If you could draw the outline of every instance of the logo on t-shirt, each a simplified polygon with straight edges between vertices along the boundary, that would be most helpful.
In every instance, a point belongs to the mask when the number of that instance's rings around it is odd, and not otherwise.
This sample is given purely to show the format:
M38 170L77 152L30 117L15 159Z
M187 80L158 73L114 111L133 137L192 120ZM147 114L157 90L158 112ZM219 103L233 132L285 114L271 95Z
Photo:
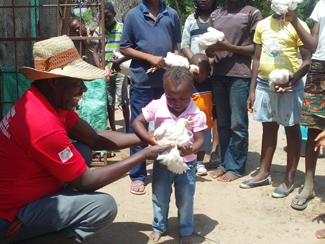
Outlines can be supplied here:
M73 156L73 154L69 147L66 148L62 151L58 153L59 156L62 162L64 163L68 160Z

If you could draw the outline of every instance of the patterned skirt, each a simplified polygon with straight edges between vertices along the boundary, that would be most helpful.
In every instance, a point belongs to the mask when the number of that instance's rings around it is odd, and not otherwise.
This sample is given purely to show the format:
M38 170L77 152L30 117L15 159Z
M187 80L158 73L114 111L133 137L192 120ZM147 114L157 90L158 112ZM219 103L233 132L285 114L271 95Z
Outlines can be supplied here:
M302 104L301 121L301 125L306 127L318 129L322 130L325 129L325 61L321 61L313 60L313 61L308 72L304 92L303 100Z

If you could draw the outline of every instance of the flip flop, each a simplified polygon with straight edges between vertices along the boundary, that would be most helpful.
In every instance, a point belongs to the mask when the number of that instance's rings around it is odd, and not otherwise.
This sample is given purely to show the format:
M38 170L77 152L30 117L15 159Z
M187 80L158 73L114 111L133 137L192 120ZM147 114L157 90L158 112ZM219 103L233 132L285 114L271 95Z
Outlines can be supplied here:
M302 200L306 199L305 203L301 205L295 204L292 200L291 204L291 207L297 210L302 210L306 209L309 201L315 197L316 196L311 195L313 196L297 196L294 198L298 199L298 202Z
M130 190L131 193L137 195L142 195L146 193L146 189L144 187L144 190L142 191L140 191L140 187L142 186L146 187L145 186L145 183L143 182L137 185L132 184L129 186L138 188L138 191L135 191L131 189Z

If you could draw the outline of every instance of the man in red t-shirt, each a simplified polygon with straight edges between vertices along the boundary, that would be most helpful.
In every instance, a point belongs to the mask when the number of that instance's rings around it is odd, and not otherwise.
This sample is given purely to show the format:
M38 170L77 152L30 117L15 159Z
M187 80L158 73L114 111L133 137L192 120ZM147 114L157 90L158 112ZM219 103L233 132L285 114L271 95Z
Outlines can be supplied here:
M159 153L172 146L155 146L141 151L118 163L90 171L86 163L90 163L92 150L115 150L143 144L135 134L127 134L111 131L95 131L72 110L80 97L87 89L83 81L87 81L102 78L107 75L107 71L99 69L83 61L80 57L69 37L61 36L34 43L34 51L35 69L23 66L19 71L29 80L34 80L30 89L18 100L0 123L0 243L6 243L25 239L34 238L36 242L45 243L39 239L51 235L51 243L67 243L68 239L77 242L82 242L88 236L106 227L113 222L117 212L116 203L110 195L94 191L118 179L131 169L146 159L155 159ZM65 181L79 191L72 191L62 187ZM76 140L75 144L70 143L70 138Z

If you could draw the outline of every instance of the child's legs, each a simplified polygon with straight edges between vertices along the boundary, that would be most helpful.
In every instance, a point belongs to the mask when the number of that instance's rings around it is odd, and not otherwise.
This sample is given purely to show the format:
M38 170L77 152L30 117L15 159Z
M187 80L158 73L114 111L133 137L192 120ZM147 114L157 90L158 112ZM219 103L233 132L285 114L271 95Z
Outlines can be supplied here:
M186 236L194 234L195 230L194 225L194 216L193 209L194 205L195 181L195 161L187 163L190 169L184 173L179 175L175 175L175 193L176 203L178 210L179 231L181 236Z
M167 168L167 166L163 165L158 162L154 162L152 181L152 188L153 216L153 224L152 222L153 231L163 233L167 231L169 227L168 224L168 217L170 198L172 191L172 187L173 177L171 172Z
M308 128L308 136L306 144L305 157L305 172L306 172L305 176L305 180L304 187L300 195L304 196L308 196L314 192L314 179L316 167L316 165L319 153L319 150L315 151L314 149L316 144L315 140L317 136L321 131L322 130Z
M115 101L116 83L116 73L110 75L110 82L106 83L107 99L107 107L108 117L111 129L114 131L116 131L115 122Z
M273 122L264 122L263 124L262 122L263 130L262 140L261 159L260 170L257 176L255 177L254 178L253 182L256 181L264 180L269 174L273 156L276 148L277 142L277 134L279 126L277 123Z
M301 125L297 124L293 126L286 126L285 129L287 141L287 164L286 173L284 181L285 184L290 187L293 183L295 174L300 157L301 151L302 138L301 133L300 126Z
M197 153L197 161L203 161L204 159L205 153L206 151L210 151L211 149L211 143L212 145L211 138L211 129L206 129L205 131L204 129L205 141L203 148Z
M117 102L117 106L121 108L123 112L123 116L125 124L126 129L126 133L128 133L129 132L130 120L129 100L128 95L128 78L127 76L123 74L117 73L116 76L116 86Z
M212 130L212 147L211 152L212 152L216 151L217 147L219 144L219 137L217 124L217 120L215 118L214 120L214 124Z

